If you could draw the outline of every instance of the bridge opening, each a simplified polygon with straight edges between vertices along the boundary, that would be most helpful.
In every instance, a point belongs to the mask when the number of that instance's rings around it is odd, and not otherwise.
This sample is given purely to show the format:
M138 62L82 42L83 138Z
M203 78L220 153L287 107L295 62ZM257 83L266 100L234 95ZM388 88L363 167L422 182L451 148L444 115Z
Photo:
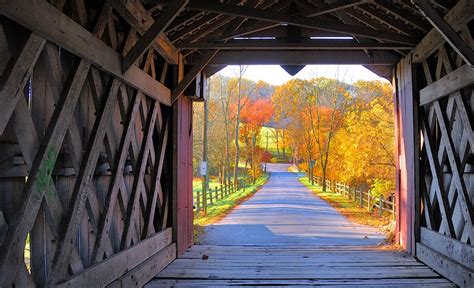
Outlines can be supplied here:
M294 76L288 74L285 66L230 66L209 78L206 103L194 103L193 165L193 200L195 211L195 243L245 245L295 245L309 243L316 245L349 245L380 244L384 241L383 233L363 225L350 225L354 219L365 224L372 224L386 230L389 239L394 242L395 218L395 134L393 90L389 81L360 66L308 66ZM347 222L334 210L312 213L330 206L313 200L311 189L315 190L353 220ZM232 212L234 206L249 198L242 207ZM266 181L261 192L254 196L255 191Z

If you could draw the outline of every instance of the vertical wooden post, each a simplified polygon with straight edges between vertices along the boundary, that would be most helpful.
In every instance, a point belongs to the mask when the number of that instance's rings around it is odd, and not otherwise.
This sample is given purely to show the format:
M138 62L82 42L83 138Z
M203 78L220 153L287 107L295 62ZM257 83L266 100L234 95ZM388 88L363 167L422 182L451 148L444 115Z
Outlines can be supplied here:
M367 192L367 209L369 213L370 211L370 204L371 200L370 191L369 189Z
M206 98L203 104L204 119L203 136L202 159L206 164L208 167L207 163L208 159L208 123L208 101ZM207 191L209 187L209 171L206 171L206 175L204 175L202 180L203 202L203 208L204 214L207 214L207 210L206 199Z
M174 239L177 244L177 255L181 255L193 242L193 227L192 182L192 121L192 102L185 97L178 97L173 104L173 176L174 221L173 229ZM182 55L179 55L179 62L175 76L177 78L175 82L178 83L184 78L184 65Z
M383 196L380 196L379 199L379 217L381 218L383 215Z

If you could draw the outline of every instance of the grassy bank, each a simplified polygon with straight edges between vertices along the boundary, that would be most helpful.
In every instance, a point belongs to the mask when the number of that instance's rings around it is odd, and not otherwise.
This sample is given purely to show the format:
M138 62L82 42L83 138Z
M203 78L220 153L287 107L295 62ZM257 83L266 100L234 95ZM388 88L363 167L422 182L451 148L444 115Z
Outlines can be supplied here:
M338 211L351 221L361 224L375 227L384 232L387 236L387 242L392 242L394 237L394 221L386 217L379 218L378 216L364 208L359 207L358 203L332 191L322 192L322 186L317 184L311 185L311 184L307 177L302 177L298 180L310 189L316 195L327 202Z
M254 194L262 185L266 183L269 178L269 174L265 174L257 180L255 184L250 184L225 198L219 200L215 202L210 206L208 208L207 214L205 214L201 211L196 213L194 219L195 233L195 237L201 232L203 226L209 225L219 220L225 216L232 211L232 209L246 200Z

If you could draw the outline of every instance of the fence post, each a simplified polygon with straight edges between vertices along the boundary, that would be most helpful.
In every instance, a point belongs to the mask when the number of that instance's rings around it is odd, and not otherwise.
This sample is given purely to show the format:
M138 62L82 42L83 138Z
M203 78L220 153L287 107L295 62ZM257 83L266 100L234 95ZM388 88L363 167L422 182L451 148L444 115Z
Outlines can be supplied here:
M196 194L195 203L196 211L199 211L200 209L200 199L201 191L198 190Z
M383 198L381 195L379 198L379 217L381 218L383 215Z
M359 198L360 204L360 208L363 208L363 197L362 190L357 191L359 192Z
M370 194L370 190L368 190L367 193L367 207L369 213L370 211L370 198L371 198Z
M393 197L392 202L392 220L396 220L395 207L396 207L395 203L395 199L397 198Z

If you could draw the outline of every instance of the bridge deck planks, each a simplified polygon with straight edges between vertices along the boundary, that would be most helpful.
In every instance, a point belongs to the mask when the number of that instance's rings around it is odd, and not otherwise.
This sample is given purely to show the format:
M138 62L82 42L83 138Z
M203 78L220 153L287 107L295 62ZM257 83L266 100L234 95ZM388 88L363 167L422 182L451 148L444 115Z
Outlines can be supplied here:
M281 286L335 285L340 286L378 286L407 287L416 286L445 287L455 287L451 283L411 256L403 252L391 250L384 250L379 247L350 246L308 247L250 246L220 246L194 245L184 255L177 259L148 283L146 287L194 287L198 286L215 287L242 285L247 286Z

